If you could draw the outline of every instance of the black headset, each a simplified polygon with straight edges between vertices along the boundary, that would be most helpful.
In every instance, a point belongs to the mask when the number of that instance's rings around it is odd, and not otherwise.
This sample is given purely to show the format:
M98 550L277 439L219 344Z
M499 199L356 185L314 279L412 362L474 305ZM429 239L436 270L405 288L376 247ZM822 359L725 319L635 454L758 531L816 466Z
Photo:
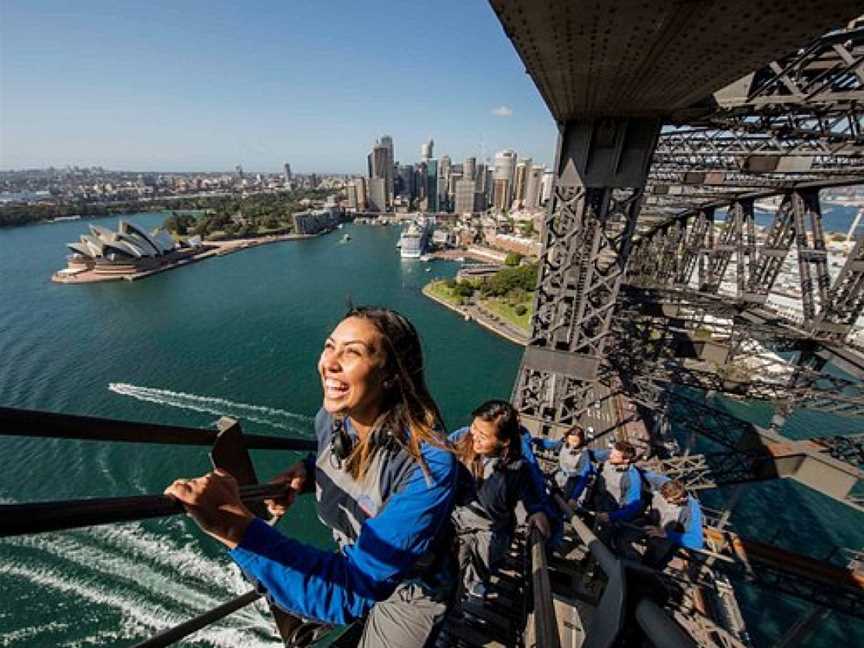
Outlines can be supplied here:
M330 441L330 450L332 455L337 461L337 467L342 468L345 461L347 460L354 448L355 440L348 432L346 428L344 416L335 416L333 422L333 426ZM370 441L373 447L383 447L387 446L394 440L388 425L382 425L373 431L371 440Z

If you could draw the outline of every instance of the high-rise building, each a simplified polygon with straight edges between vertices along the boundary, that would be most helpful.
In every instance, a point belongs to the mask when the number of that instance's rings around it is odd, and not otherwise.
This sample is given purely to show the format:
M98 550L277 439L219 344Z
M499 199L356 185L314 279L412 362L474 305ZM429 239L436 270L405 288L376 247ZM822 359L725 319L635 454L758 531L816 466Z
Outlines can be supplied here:
M447 154L440 158L438 166L438 173L439 209L443 211L449 208L448 200L449 196L450 181L451 173L451 159Z
M495 157L494 173L493 204L497 210L502 211L509 208L512 202L514 178L517 159L517 155L515 151L508 149L497 153Z
M463 163L463 178L469 180L474 180L476 173L476 157L467 157Z
M528 177L533 165L531 157L518 162L515 169L514 184L513 201L520 207L523 205L527 189Z
M283 166L284 178L285 184L291 183L292 177L291 168L289 163L285 162Z
M509 210L510 204L509 200L510 190L509 191L510 184L508 180L503 178L495 178L493 181L493 197L492 204L496 211L500 213Z
M393 140L391 136L387 135L383 135L380 139L379 143L385 147L388 151L388 157L385 170L385 177L387 181L388 195L391 202L394 195L395 173L394 167L395 163Z
M426 210L429 212L439 212L438 193L438 161L433 158L425 160L426 172Z
M422 145L421 146L421 159L425 161L433 158L434 152L434 142L431 138L428 142Z
M523 206L527 209L535 209L540 206L542 182L544 167L537 165L532 165L528 177Z
M458 214L470 214L480 210L478 207L478 196L480 195L476 190L476 185L474 180L470 179L461 179L456 182L455 193L455 204L454 211Z
M541 204L544 204L552 198L552 194L554 183L554 173L550 170L545 170L543 174L541 189Z
M384 179L385 193L385 205L389 205L391 201L391 196L390 189L392 185L392 164L390 159L391 151L386 145L380 143L376 143L367 157L367 167L369 179L380 178Z
M366 210L368 207L368 193L365 178L359 177L354 179L353 183L355 190L357 202L357 208L360 210Z
M401 181L401 195L410 200L414 199L416 196L416 187L414 175L414 167L411 165L403 165L399 167L399 174Z
M368 179L367 183L368 189L368 193L367 200L369 209L372 211L382 212L386 210L387 204L386 178L382 177L373 177Z

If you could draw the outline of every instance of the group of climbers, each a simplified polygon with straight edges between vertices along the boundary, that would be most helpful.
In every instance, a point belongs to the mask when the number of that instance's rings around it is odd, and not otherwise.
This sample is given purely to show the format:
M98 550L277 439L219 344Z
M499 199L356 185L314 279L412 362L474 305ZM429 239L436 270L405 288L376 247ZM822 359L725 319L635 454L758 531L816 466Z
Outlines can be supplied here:
M273 480L286 486L286 495L267 502L273 523L286 514L299 493L314 493L318 519L331 530L337 551L321 549L288 537L251 513L241 499L237 480L220 469L194 479L176 479L165 492L182 503L200 528L224 544L243 573L265 593L272 604L297 617L324 624L341 624L364 619L361 647L431 646L457 589L461 586L469 596L485 598L490 578L500 566L512 541L518 513L553 545L561 539L563 518L549 493L533 449L555 445L531 439L509 402L488 400L473 411L471 425L447 436L440 413L425 384L423 359L418 333L406 318L386 308L352 308L326 339L318 365L324 400L314 422L318 449ZM621 442L608 451L587 449L587 434L577 427L559 445L559 469L554 481L574 506L596 512L597 523L610 530L651 510L658 515L648 534L657 542L649 557L658 566L676 546L702 546L699 507L677 481L651 486L661 476L650 476L635 467L633 446ZM646 507L640 499L647 491L663 498ZM310 519L289 519L292 526L309 526Z
M697 499L688 493L681 482L636 465L636 448L627 441L614 442L610 449L593 449L587 446L590 440L581 427L574 427L556 441L539 438L531 439L536 447L558 453L557 468L552 481L572 509L579 511L593 513L598 537L614 548L624 551L627 544L636 538L645 536L646 548L641 561L650 567L661 568L665 566L678 547L699 550L704 547L701 508Z

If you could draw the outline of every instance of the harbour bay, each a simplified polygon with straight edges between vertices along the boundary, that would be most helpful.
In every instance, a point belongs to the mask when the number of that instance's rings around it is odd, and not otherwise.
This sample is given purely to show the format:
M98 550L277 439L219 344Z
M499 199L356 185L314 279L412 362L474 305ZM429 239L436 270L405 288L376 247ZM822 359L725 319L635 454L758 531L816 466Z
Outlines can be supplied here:
M429 279L454 275L456 264L436 261L428 274L423 263L399 259L396 228L347 226L352 241L343 244L337 235L265 246L132 283L62 286L49 283L50 274L62 261L65 242L75 240L88 224L84 220L0 230L0 405L124 419L206 427L221 415L234 415L248 432L308 436L321 397L315 366L323 340L348 303L376 303L399 309L415 323L423 338L430 386L450 429L465 423L472 407L486 398L509 396L522 349L495 336L425 298L420 290ZM0 579L5 601L0 614L0 646L126 645L247 590L216 543L201 536L187 519L177 518L2 541ZM205 449L0 437L0 499L11 502L160 492L170 480L209 469ZM864 539L857 515L830 500L789 482L746 487L732 520L740 530L811 555L825 555L833 545L860 546ZM272 645L268 614L254 607L190 639L185 645ZM743 606L758 646L777 638L800 606L742 590ZM783 430L796 438L857 431L851 419L798 413ZM281 524L284 532L325 547L330 544L307 499ZM861 636L861 624L828 622L811 645L827 646L843 637ZM267 478L294 458L289 455L256 451L254 458L260 477ZM770 416L769 407L725 402L729 410L764 424ZM147 228L160 224L164 213L129 217ZM704 499L719 505L730 492L722 491Z

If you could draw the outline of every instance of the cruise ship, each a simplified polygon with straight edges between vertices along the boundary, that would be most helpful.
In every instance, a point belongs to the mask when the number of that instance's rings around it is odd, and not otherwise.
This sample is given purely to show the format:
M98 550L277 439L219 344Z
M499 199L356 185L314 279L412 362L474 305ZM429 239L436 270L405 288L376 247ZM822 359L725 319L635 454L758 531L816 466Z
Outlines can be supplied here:
M426 251L429 237L430 225L422 218L414 222L410 223L408 227L404 230L400 238L399 245L401 256L403 258L414 258L419 259Z

